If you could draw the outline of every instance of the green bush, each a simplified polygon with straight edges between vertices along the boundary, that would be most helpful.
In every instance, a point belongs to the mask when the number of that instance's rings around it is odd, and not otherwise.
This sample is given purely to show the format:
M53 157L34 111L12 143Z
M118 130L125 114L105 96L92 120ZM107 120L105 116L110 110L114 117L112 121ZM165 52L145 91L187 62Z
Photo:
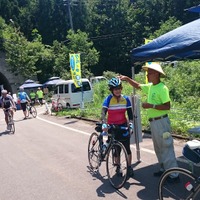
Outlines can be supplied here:
M177 66L173 67L169 65L162 66L164 70L167 75L167 78L161 80L168 86L170 92L171 102L171 107L170 116L172 127L172 131L173 133L187 137L188 135L187 130L195 126L200 125L200 114L199 110L200 106L200 82L199 84L200 76L200 61L196 62L180 62ZM66 111L62 111L59 115L70 115L73 117L77 116L84 117L97 120L100 120L102 104L105 97L110 94L108 87L107 82L101 82L94 85L94 97L93 95L94 100L91 104L86 104L84 110L78 109L74 109ZM140 90L134 90L127 82L122 82L123 86L122 94L129 96L135 93L140 97L141 102L146 102L146 96L142 94ZM149 129L149 124L146 111L147 110L140 108L141 113L142 127L147 130ZM145 83L145 76L144 72L141 72L135 76L135 80L140 83ZM109 79L117 75L116 73L108 71L103 75Z

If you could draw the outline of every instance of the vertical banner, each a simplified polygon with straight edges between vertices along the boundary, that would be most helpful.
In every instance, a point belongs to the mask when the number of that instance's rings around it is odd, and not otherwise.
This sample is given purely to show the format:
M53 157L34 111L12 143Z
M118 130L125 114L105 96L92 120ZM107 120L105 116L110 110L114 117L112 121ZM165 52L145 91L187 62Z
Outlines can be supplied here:
M74 81L74 83L76 87L80 87L82 86L81 75L81 68L80 55L79 53L77 54L69 54L70 60L70 69L72 77L72 78Z
M149 67L148 66L154 63L159 63L157 62L146 62L145 65L145 66ZM147 39L145 37L145 44L146 44L152 41L153 40ZM148 83L147 74L147 72L145 73L146 77L146 83Z

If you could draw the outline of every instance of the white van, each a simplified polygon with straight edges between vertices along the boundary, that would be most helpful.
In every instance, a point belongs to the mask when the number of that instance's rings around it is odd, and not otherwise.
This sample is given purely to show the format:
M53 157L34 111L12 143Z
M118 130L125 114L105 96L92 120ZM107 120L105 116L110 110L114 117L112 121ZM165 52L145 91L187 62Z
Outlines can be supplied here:
M93 93L91 85L88 79L82 79L82 87L78 88L76 88L73 80L60 81L60 82L56 84L56 87L54 91L53 98L54 100L58 100L58 103L63 105L62 106L65 108L76 108L81 107L82 103L91 102L93 101ZM83 102L82 100L83 98Z

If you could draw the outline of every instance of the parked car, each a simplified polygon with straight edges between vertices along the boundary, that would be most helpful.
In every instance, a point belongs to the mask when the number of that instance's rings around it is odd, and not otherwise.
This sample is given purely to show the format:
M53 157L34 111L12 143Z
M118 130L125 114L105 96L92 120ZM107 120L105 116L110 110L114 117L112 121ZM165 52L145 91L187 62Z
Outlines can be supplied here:
M107 79L103 76L94 76L96 77L92 77L91 76L90 81L92 85L92 86L96 83L98 83L102 81L107 81Z

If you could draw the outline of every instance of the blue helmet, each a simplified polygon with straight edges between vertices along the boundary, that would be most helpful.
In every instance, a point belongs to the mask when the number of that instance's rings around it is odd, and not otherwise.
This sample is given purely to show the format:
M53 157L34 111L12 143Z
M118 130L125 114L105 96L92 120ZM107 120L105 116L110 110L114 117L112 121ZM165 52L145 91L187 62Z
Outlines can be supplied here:
M122 83L121 85L121 80L118 78L111 78L113 79L109 80L108 85L110 90L115 89L113 88L121 87Z

